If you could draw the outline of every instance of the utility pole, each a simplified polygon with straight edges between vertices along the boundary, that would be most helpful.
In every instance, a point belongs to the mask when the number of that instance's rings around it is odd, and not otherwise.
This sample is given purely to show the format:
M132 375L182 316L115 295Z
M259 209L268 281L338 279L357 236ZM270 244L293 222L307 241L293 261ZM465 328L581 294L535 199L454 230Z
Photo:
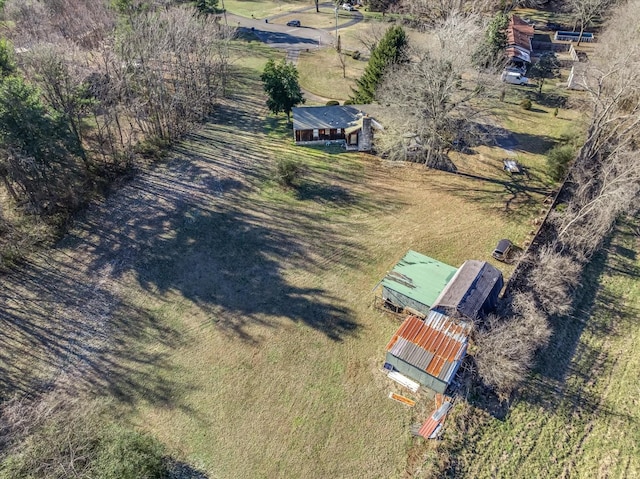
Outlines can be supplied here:
M225 26L229 27L228 26L228 22L226 13L226 9L224 4L224 0L222 0L223 16L224 16Z
M335 30L336 42L338 42L338 13L339 9L337 4L334 10L335 12Z

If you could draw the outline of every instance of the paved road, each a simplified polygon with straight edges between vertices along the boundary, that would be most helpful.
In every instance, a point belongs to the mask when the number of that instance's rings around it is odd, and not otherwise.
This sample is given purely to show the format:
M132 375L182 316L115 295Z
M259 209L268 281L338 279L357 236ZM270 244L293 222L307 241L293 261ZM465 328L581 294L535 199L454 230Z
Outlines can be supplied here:
M275 48L280 48L289 51L299 51L308 49L325 47L334 44L335 38L329 33L335 31L335 27L324 28L298 27L291 27L280 24L272 23L273 20L294 14L315 9L315 5L268 17L268 21L248 18L233 14L227 14L227 20L230 26L236 26L241 29L249 29L263 42ZM360 11L351 12L353 18L347 22L338 25L338 31L356 24L363 20L363 16ZM333 3L322 3L322 7L332 7Z
M272 20L315 9L315 5L268 17L267 20L248 18L233 14L226 14L228 25L237 26L239 30L251 31L262 42L274 48L284 49L287 53L287 61L296 64L301 51L325 47L334 45L335 37L328 32L335 32L335 27L326 28L294 27L273 23ZM303 93L308 103L325 104L329 99L314 94L303 89ZM338 30L357 24L363 20L363 14L358 11L351 12L353 18L347 22L338 25ZM334 3L322 3L321 7L333 7Z
M275 48L283 49L288 51L293 50L299 51L308 49L326 47L334 44L334 37L324 30L305 27L290 27L242 17L234 15L227 15L229 25L235 25L241 30L250 30L257 36L259 40Z

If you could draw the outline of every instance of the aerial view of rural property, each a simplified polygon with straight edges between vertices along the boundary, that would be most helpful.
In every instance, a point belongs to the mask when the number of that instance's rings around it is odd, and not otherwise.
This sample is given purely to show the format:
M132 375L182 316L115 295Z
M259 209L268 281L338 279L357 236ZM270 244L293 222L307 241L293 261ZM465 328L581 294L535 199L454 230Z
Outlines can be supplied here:
M425 479L640 478L640 13L639 0L99 0L0 0L0 479Z

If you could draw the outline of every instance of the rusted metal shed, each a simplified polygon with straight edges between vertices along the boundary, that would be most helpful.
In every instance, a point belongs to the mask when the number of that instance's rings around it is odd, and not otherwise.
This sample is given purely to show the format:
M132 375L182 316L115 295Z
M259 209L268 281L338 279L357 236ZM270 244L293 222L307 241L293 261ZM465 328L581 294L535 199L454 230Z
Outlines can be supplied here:
M444 393L447 387L453 379L466 354L468 339L471 329L471 324L454 320L444 314L431 310L424 321L416 316L409 316L402 324L386 347L386 362L390 363L401 373L425 386L439 393Z

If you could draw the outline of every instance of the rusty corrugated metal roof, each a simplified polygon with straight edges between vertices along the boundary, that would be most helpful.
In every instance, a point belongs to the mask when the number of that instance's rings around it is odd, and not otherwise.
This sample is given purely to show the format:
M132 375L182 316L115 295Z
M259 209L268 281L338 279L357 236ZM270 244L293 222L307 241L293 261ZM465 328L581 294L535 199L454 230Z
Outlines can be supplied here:
M531 40L534 36L535 31L533 26L527 24L524 20L515 15L510 18L507 30L507 44L520 46L530 52L531 50Z
M418 434L426 439L435 438L439 429L441 428L444 421L448 412L452 406L451 401L445 401L425 422L419 430Z
M456 322L444 314L434 311L430 311L429 315L423 320L415 316L410 316L404 321L387 346L386 350L400 359L444 381L449 382L465 355L471 327L470 323Z

